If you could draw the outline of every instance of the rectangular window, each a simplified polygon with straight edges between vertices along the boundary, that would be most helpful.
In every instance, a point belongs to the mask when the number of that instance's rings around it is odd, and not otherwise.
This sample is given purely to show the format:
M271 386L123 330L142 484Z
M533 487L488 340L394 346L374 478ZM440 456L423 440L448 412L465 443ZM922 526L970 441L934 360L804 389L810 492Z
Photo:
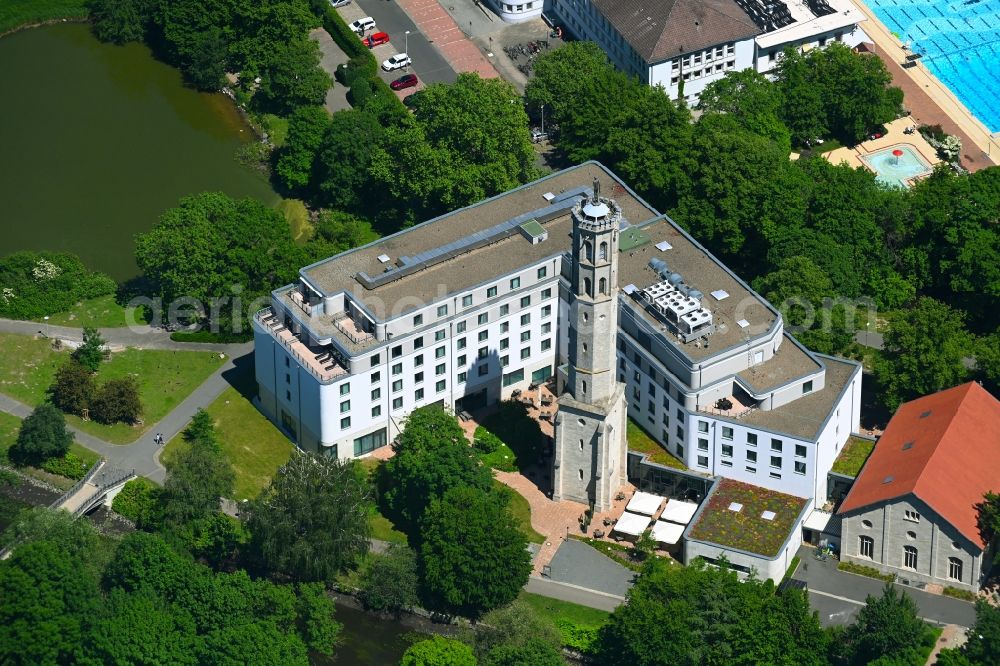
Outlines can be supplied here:
M920 516L918 512L910 510L904 510L904 519L913 522L919 522Z
M679 440L684 440L685 436L685 433L683 428L679 425L677 425L675 430L676 436Z
M403 397L398 397L393 399L392 404L392 409L397 410L401 409L403 405Z
M441 380L436 383L436 391L439 393L444 391L446 387L446 383L445 380Z
M446 348L443 346L441 346L435 349L435 358L440 358L444 357L446 353Z
M542 308L541 313L541 317L544 318L549 317L551 314L551 305L547 305Z
M461 321L456 324L456 333L459 334L464 333L466 330L466 323L465 321Z
M520 353L520 357L522 360L527 359L530 355L530 347L526 347L521 349Z
M722 426L722 439L729 440L733 439L733 427Z
M380 372L377 371L370 374L370 382L372 385L377 384L380 382Z
M350 411L350 400L347 400L340 403L340 413L346 413Z
M403 387L403 379L398 379L400 380L395 380L392 384L392 391L397 392L401 391Z
M551 288L546 288L548 289L544 289L541 293L541 297L543 300L551 298L552 292Z
M708 451L709 446L708 445L708 440L704 438L698 438L698 449L702 451Z
M488 323L488 313L482 313L478 315L477 324L480 326L484 325Z
M286 384L289 384L290 386L290 374L288 373L286 373Z
M500 357L500 363L501 367L507 367L509 364L509 356L505 355Z
M402 373L403 367L402 363L395 363L391 369L392 375L398 375Z
M698 423L698 431L702 433L708 433L709 429L709 425L708 422L699 420Z
M780 480L781 478L781 474L777 472L769 472L769 477L771 478Z
M499 345L500 350L504 350L508 349L509 345L509 339L507 338L502 338L500 341L500 347Z
M753 433L747 433L747 442L748 446L757 447L757 434Z
M354 456L362 455L376 449L386 445L388 441L385 427L378 431L355 439L354 442Z
M423 337L422 336L415 338L413 341L413 347L415 350L423 347Z
M381 415L381 407L380 405L376 405L371 408L371 415L373 418L378 417Z
M697 459L697 464L698 466L707 468L708 466L708 457L706 456L698 456Z
M470 294L462 296L462 307L470 307L473 303L473 296Z
M402 356L402 345L398 345L393 347L391 351L391 355L393 359L398 358Z
M546 277L547 273L547 267L544 266L537 269L537 279L542 279Z
M460 366L465 366L467 361L467 356L463 354L464 355L460 355L457 359L457 365Z
M414 357L413 362L414 367L421 367L423 364L423 354L419 354Z
M684 413L679 407L676 411L676 417L679 421L684 419Z
M859 545L858 552L859 556L869 559L873 559L874 547L874 542L873 538L862 534L859 538Z
M722 456L727 457L732 457L734 449L732 445L723 444L721 448Z
M521 342L525 342L529 340L530 340L530 330L526 330L521 332L520 337Z
M732 461L724 459L720 461L721 466L726 467L732 467L733 465Z
M486 358L489 352L488 347L482 347L477 350L477 357L480 359Z
M380 363L380 354L375 354L371 356L371 363L370 367L377 367Z
M543 335L547 334L551 332L551 323L546 323L541 326L541 332Z
M502 376L502 386L508 386L523 381L524 377L524 369L522 368Z
M437 307L437 317L443 317L447 316L448 312L448 305L441 305Z
M438 364L435 369L435 374L439 376L445 374L446 370L446 364L442 363L443 364Z
M462 372L457 374L457 383L462 384L460 383L465 383L467 379L467 374L466 372Z
M550 349L551 347L551 339L545 339L541 341L541 349L542 351L546 351Z
M771 438L771 451L781 452L783 447L782 440Z
M500 328L500 333L503 334L508 332L509 330L509 322L502 322Z
M520 299L520 307L523 308L529 307L531 303L531 299L529 294L529 296L525 296Z
M797 444L795 446L795 456L803 458L807 457L807 449L805 445Z
M794 472L797 474L804 475L806 472L806 462L796 461L794 464Z
M499 313L500 317L505 316L509 313L509 304L504 304L500 306Z
M779 456L770 456L770 466L773 468L781 468L782 464L782 458Z
M808 381L803 384L802 389L802 393L805 394L812 392L813 388L813 383L812 381Z
M290 401L291 399L291 392L288 390L286 390L286 400Z
M381 394L381 390L380 388L376 388L371 390L370 395L372 401L378 400L380 398Z
M459 350L465 349L467 343L465 338L463 337L464 338L459 338L457 341L456 348Z
M442 329L435 332L435 341L439 341L444 339L446 335L446 333L444 329Z
M418 314L413 317L413 326L418 326L422 325L423 321L423 316L422 314Z
M424 390L423 388L419 388L415 390L414 399L418 401L423 399L424 395Z
M487 297L490 298L496 297L498 293L498 289L497 286L492 286L487 289Z
M520 279L521 278L518 277L511 279L509 283L509 287L511 290L518 289L520 286Z
M904 546L903 568L916 569L918 564L918 552L916 548L912 546Z
M421 383L424 379L424 373L422 372L417 372L414 376L414 383L417 384Z
M340 425L341 429L346 429L350 428L351 423L351 419L348 415L348 417L343 417L340 421Z
M488 337L488 330L483 330L479 332L478 337L478 341L481 342L485 341Z
M745 466L745 471L749 472L750 473L756 474L757 470L755 467L749 466Z
M747 462L753 463L757 463L757 451L746 451L746 458Z
M529 324L530 322L530 313L526 313L528 314L523 314L520 318L520 322L521 326L525 326Z
M486 376L489 371L489 366L487 362L483 364L479 365L477 371L479 376Z
M340 386L339 391L340 395L348 395L350 391L350 386L349 382L346 382Z

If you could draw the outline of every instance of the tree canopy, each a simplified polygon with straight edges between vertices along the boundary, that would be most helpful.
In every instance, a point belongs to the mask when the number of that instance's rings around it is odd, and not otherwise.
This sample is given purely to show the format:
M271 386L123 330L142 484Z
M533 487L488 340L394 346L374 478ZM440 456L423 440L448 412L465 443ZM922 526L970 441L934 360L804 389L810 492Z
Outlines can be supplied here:
M50 404L44 403L34 409L31 414L22 421L15 443L9 450L9 456L14 463L36 465L50 458L62 456L68 452L74 436L68 430L62 412Z
M436 635L430 638L413 644L403 655L400 666L476 666L477 662L470 647L460 641Z
M209 414L200 408L182 435L187 446L165 463L167 474L160 500L164 519L175 526L180 526L195 520L202 519L219 510L220 498L232 496L235 475L232 466L223 453L215 435L214 425Z

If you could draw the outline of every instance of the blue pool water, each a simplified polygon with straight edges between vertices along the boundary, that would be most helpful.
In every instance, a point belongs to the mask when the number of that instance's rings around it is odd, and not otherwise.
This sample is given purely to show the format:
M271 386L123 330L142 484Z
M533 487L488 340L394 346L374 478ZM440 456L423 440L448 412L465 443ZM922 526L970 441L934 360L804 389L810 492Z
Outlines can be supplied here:
M878 180L885 183L906 188L908 179L931 172L932 168L914 149L906 145L898 145L886 148L861 157L861 160L876 172ZM902 150L903 154L898 157L892 154L895 149Z
M967 108L992 132L1000 131L1000 0L864 0L884 24L915 52L923 54L922 60L931 72L958 97Z

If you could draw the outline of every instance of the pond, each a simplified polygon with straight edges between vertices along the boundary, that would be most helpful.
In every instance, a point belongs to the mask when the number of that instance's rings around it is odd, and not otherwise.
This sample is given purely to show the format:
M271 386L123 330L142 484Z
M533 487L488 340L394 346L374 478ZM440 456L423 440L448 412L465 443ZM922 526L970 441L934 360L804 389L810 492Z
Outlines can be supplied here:
M0 87L4 99L0 112L0 256L21 249L65 250L79 254L87 265L121 280L135 276L134 236L151 228L160 214L185 195L214 189L238 197L254 197L272 206L279 200L263 176L235 162L234 151L253 136L228 98L220 94L205 94L183 87L178 71L154 59L146 46L134 43L119 47L98 42L85 24L64 24L22 31L0 39Z
M352 602L339 598L336 607L336 620L343 625L341 640L332 659L314 657L311 661L314 666L396 666L407 648L415 641L427 637L426 635L414 636L414 632L419 632L418 623L376 618L355 607Z

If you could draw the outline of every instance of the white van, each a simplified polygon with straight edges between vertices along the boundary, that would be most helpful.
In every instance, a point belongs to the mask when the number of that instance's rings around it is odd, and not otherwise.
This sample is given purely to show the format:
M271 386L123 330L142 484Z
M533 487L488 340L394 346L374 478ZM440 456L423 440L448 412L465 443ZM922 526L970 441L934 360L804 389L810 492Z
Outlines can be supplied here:
M371 30L374 30L376 26L375 20L370 17L365 17L355 21L350 24L350 28L357 34L362 35Z

